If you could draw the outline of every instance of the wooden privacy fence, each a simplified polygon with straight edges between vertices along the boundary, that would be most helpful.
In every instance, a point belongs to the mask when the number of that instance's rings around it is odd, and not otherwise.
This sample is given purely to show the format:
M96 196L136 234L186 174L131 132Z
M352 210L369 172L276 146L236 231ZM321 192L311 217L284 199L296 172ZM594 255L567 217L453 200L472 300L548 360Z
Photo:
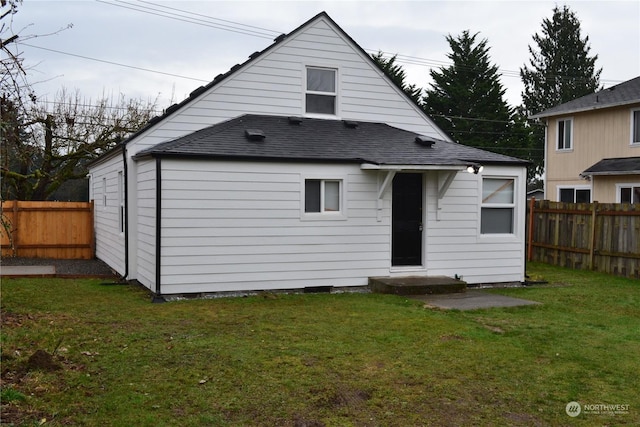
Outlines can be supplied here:
M58 202L36 201L2 201L2 229L0 227L2 256L12 256L42 258L69 259L94 259L95 249L93 215L93 202Z
M640 279L640 204L561 203L531 199L528 209L527 259L577 269L590 269L627 277Z

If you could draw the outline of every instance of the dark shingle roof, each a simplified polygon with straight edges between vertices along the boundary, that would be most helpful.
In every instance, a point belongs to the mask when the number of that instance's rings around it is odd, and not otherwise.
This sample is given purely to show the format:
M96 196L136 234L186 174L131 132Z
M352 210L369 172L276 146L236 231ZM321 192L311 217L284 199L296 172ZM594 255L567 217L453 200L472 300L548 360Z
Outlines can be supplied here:
M581 175L585 176L594 175L615 175L636 174L640 174L640 157L631 157L627 158L612 158L604 159L598 162L584 171Z
M438 140L430 147L423 142L417 143L418 134L393 127L383 123L359 122L355 127L342 121L305 118L293 120L280 116L245 115L220 123L174 140L156 145L137 154L136 158L148 156L161 157L197 157L226 159L308 161L370 163L381 165L451 165L462 166L471 162L486 164L515 164L525 166L528 162L520 159L493 153L464 145ZM263 131L265 138L252 140L246 136L245 130Z
M635 78L611 87L573 100L546 110L531 116L533 118L542 118L546 117L573 113L636 103L640 103L640 76Z

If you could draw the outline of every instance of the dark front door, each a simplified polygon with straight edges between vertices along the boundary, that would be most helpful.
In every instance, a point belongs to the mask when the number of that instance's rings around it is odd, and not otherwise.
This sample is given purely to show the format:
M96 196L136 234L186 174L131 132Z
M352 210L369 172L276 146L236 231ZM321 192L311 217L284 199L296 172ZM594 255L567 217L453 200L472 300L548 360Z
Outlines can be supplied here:
M392 192L392 266L417 266L422 264L422 235L423 177L421 173L397 173L393 179Z

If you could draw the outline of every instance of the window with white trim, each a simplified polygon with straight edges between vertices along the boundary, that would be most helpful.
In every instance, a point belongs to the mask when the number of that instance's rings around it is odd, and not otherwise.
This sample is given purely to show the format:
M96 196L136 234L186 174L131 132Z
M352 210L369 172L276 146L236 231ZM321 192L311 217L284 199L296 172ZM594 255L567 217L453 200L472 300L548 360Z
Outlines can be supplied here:
M107 205L107 188L106 177L103 177L102 182L102 191L103 207L106 207Z
M124 180L122 171L118 171L118 191L119 211L119 215L118 220L120 233L124 233L125 222L124 195Z
M482 183L481 224L481 234L513 234L515 229L515 197L514 193L515 189L515 178L488 178L484 177Z
M305 179L305 202L304 209L305 213L341 213L341 202L342 184L341 180L307 179Z
M306 67L305 113L336 115L337 85L337 70L332 68Z
M618 193L620 203L640 203L640 184L635 185L619 185L618 187L619 195Z
M591 203L591 189L587 188L569 187L559 188L558 200L561 202L570 203Z
M557 144L556 146L557 150L570 150L573 148L572 137L572 129L573 119L559 119L557 122Z
M640 109L636 109L631 111L631 145L640 145Z

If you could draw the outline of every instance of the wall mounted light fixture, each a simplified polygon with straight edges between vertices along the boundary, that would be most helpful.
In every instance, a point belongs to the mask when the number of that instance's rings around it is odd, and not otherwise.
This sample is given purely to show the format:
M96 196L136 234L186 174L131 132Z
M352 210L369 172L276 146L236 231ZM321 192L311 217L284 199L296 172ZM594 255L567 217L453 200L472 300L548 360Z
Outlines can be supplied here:
M483 171L483 166L481 165L475 164L471 164L467 166L467 172L474 174L477 174Z

